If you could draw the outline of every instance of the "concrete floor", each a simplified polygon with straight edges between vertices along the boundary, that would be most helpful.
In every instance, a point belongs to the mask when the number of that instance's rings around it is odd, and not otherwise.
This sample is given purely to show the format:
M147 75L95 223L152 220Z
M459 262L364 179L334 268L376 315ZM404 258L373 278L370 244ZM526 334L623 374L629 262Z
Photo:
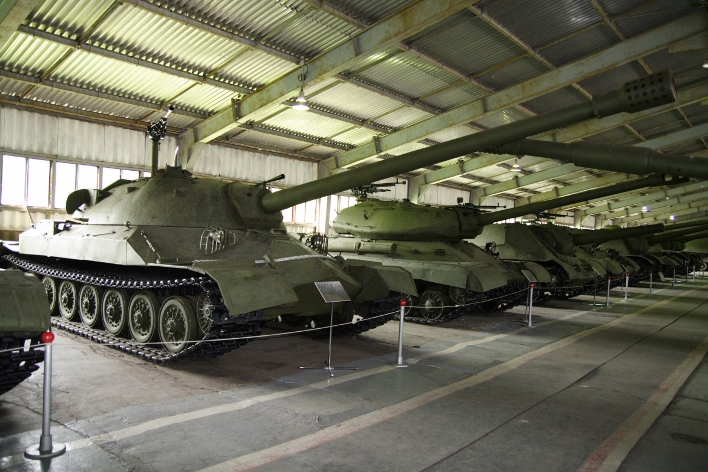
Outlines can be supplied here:
M394 369L398 323L393 322L363 335L334 341L334 365L359 366L357 372L341 371L332 379L322 370L300 371L300 365L321 365L327 354L326 342L295 335L259 341L211 361L167 367L153 365L59 331L54 351L53 440L68 444L68 453L51 461L29 461L21 455L27 447L38 444L41 422L41 371L0 399L0 469L16 471L48 470L67 471L328 470L553 471L557 470L686 471L708 470L708 278L656 290L650 297L646 286L630 288L630 300L625 303L616 288L611 308L589 306L589 296L534 307L536 328L526 328L519 322L525 307L492 316L466 316L438 327L407 324L404 356L410 367Z

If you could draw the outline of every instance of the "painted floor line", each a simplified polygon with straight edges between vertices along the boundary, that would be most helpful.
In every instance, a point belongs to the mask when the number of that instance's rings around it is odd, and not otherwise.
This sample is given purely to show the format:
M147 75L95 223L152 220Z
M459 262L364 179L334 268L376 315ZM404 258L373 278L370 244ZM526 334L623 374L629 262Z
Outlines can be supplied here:
M641 407L620 426L586 461L578 470L578 472L615 472L620 466L631 450L666 408L708 352L708 337L706 337L663 382L645 404Z
M542 356L568 346L588 336L614 327L640 316L644 312L658 308L689 292L649 306L609 322L569 336L476 374L462 380L416 396L404 401L342 422L313 433L258 451L229 460L201 470L200 472L224 472L249 470L276 461L352 434L390 419L462 390L478 385L517 368Z
M318 389L322 389L389 371L395 368L387 364L376 368L370 369L323 381L279 392L272 393L236 402L160 418L111 432L77 440L66 443L67 451L82 449L94 445L100 445L125 439L149 432L160 428L219 414L236 411L265 402L285 398ZM406 360L409 364L414 364L426 359L450 354L472 346L490 342L522 332L527 328L522 328L511 332L492 335L479 339L459 343L441 351L437 351L410 358ZM23 454L18 454L13 456L0 457L0 467L7 467L25 462ZM545 322L544 326L575 318L598 310L597 309L576 312L564 316L558 319ZM690 292L686 292L661 302L665 304Z

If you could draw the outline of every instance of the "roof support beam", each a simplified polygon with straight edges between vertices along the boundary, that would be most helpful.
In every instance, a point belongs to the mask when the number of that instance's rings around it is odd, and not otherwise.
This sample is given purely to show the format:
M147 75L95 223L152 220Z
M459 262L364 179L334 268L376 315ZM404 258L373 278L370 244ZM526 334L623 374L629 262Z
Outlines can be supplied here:
M654 222L669 220L673 214L677 217L682 216L691 215L696 212L708 210L708 200L704 199L698 201L676 205L671 211L660 213L650 217L643 214L626 217L613 220L613 224L622 224L632 222L636 224L646 224Z
M651 203L647 205L640 205L628 207L621 211L602 215L605 218L598 218L602 221L620 219L636 215L641 215L650 212L655 212L660 209L669 206L693 202L695 201L708 199L708 192L701 192L691 195L683 195L678 197ZM643 209L647 207L647 212Z
M646 33L613 46L601 52L549 72L530 80L489 95L481 99L441 114L437 116L381 138L377 149L373 142L351 150L329 159L324 162L330 172L351 166L409 142L422 139L438 131L488 115L561 88L665 48L671 43L708 29L708 19L704 11L683 18Z
M475 3L480 0L422 0L368 28L358 35L324 53L307 64L308 72L304 81L300 80L301 70L296 70L216 114L180 136L180 157L182 162L192 169L199 156L202 145L234 129L242 122L248 121L253 113L264 108L278 107L283 100L291 97L303 83L313 83L329 78L351 67L365 58L423 30Z
M482 204L487 197L550 179L563 175L584 170L583 168L577 167L573 164L566 164L557 166L541 171L522 176L518 176L510 180L499 182L495 184L479 188L471 192L470 197L470 203L478 204ZM507 155L506 159L512 157Z
M704 182L699 182L683 186L657 191L635 197L622 200L618 202L611 202L584 210L576 211L576 214L583 218L593 215L603 213L610 211L616 211L621 208L630 207L634 205L639 205L637 208L641 209L647 202L656 201L662 199L666 201L672 197L683 195L706 188L708 183ZM608 214L602 215L602 219L609 219L614 218L613 213Z

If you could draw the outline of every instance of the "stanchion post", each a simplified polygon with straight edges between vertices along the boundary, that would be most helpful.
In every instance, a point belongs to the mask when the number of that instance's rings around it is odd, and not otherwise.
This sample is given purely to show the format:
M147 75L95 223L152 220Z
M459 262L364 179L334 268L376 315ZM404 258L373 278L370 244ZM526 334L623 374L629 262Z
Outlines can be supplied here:
M606 307L610 308L610 294L611 282L612 276L610 275L608 275L607 282L607 288L606 303Z
M649 295L652 295L653 276L653 271L650 271L650 280Z
M535 283L530 283L529 286L529 305L528 303L529 309L528 326L530 327L534 327L532 323L532 318L533 298L533 294L535 286Z
M675 285L676 281L676 269L674 266L673 270L673 274L672 287Z
M55 337L51 331L47 331L42 334L41 339L45 346L43 397L42 432L39 445L29 447L24 454L28 459L46 459L60 456L66 452L66 446L61 443L53 443L50 429L51 425L51 386L52 364L52 343Z
M399 328L398 351L398 357L396 367L407 367L407 364L404 364L403 359L403 346L404 324L405 311L407 304L407 299L401 299L399 303L400 307Z
M689 269L688 262L685 267L685 282L688 282L688 267Z
M695 277L696 267L694 263L693 268L692 277L692 281L695 282Z
M625 302L628 301L628 287L630 274L628 273L626 273L626 279L624 295L624 300Z

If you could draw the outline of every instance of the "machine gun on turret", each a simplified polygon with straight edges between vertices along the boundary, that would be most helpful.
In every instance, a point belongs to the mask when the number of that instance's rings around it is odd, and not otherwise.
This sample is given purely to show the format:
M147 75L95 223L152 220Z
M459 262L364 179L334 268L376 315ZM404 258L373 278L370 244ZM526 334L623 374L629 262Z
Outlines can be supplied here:
M567 217L571 215L568 215L558 214L543 211L535 213L536 218L539 220L543 219L546 220L553 220L560 217Z
M390 192L391 191L388 187L394 187L397 185L405 185L405 182L399 182L397 178L396 182L388 183L373 183L356 187L351 189L352 193L356 197L358 202L365 201L367 200L369 194L374 193Z

